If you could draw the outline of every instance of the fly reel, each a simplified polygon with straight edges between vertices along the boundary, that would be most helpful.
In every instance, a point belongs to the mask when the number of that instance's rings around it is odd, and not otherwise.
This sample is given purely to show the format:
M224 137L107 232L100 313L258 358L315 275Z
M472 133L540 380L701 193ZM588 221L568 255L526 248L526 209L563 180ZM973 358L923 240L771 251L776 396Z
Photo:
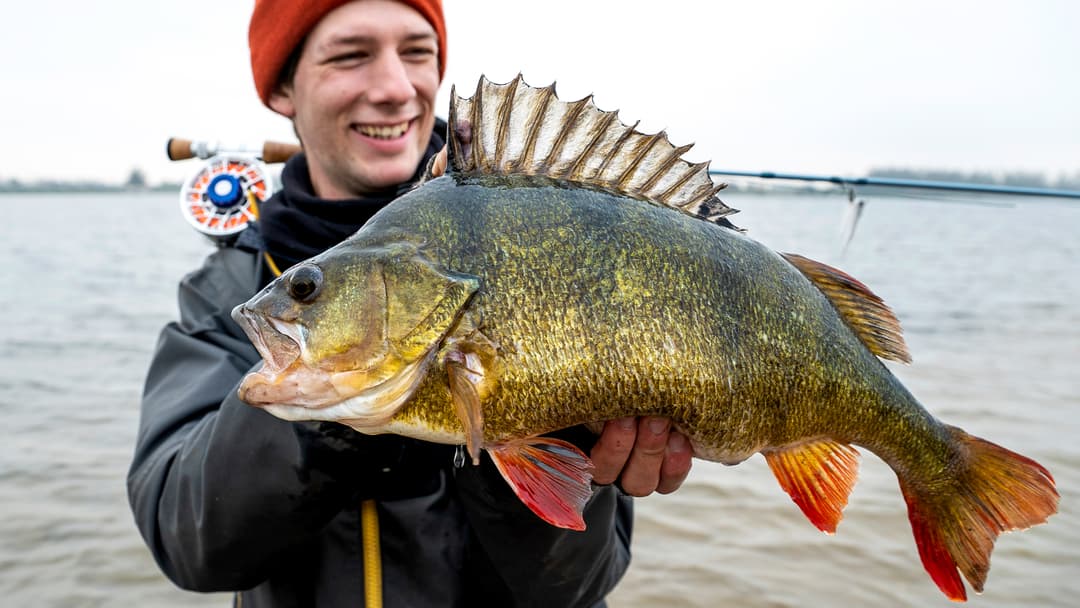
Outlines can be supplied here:
M180 199L181 213L187 222L199 232L218 242L227 241L258 217L258 206L274 193L273 180L266 163L283 162L300 149L297 145L267 142L260 151L241 148L224 149L219 145L211 145L206 142L195 142L173 138L168 141L167 152L170 160L180 160L198 157L207 161L181 186Z

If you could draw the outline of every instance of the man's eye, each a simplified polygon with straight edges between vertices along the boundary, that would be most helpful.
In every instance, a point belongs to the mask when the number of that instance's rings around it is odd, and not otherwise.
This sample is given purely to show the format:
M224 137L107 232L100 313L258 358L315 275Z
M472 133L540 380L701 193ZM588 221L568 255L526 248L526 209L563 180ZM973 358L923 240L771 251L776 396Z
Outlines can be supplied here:
M361 51L354 51L332 56L329 61L335 63L354 61L361 61L368 58L369 54Z

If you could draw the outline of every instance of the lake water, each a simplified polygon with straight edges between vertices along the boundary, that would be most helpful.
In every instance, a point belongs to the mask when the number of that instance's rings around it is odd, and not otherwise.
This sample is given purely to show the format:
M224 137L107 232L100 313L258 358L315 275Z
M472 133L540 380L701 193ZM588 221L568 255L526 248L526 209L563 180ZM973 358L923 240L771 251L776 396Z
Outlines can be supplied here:
M135 439L141 383L160 327L175 316L175 285L212 247L183 223L172 194L0 196L0 286L0 416L0 604L15 606L226 606L231 597L178 591L158 571L135 528L126 501L124 479ZM993 205L873 196L846 255L839 256L839 233L846 197L731 194L725 200L744 211L733 219L751 235L778 250L797 252L846 269L890 303L903 323L914 364L890 366L935 416L1038 460L1053 472L1062 495L1060 512L1047 525L999 538L985 594L970 599L971 606L1080 606L1080 204L993 198ZM632 570L611 598L612 607L683 606L950 606L922 570L893 473L865 450L861 475L836 536L817 533L780 489L760 456L733 468L699 461L678 493L639 500Z

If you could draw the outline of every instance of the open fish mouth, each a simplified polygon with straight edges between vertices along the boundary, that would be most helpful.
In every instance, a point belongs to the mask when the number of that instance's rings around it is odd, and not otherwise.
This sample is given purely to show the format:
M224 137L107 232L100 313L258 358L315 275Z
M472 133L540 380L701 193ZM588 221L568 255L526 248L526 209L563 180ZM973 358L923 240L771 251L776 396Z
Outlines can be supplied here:
M336 399L332 401L321 399L317 405L305 405L294 402L262 404L262 408L275 416L288 420L310 420L333 421L345 424L361 432L385 425L411 397L425 377L435 352L431 351L428 355L413 362L385 380L358 390L353 386L352 377L364 372L346 372L330 373L312 369L310 374L296 374L292 376L301 385L304 379L310 380L314 388L332 392ZM250 379L258 374L250 374L244 384ZM242 393L241 399L247 400Z
M308 365L303 361L303 338L301 326L261 314L243 305L234 309L232 316L245 332L263 360L263 366L244 377L239 389L239 396L247 403L261 407L284 404L302 409L324 407L345 399L334 389L331 374Z
M433 349L414 361L404 365L390 375L383 375L371 370L327 370L304 363L303 355L303 328L297 324L262 315L242 305L233 310L233 317L246 333L264 361L263 366L243 379L238 392L242 400L286 420L326 420L342 422L359 430L386 423L411 396L425 376L435 353Z
M244 331L264 361L264 365L260 372L266 374L278 374L287 369L300 359L302 337L298 326L258 314L242 305L234 309L232 317Z

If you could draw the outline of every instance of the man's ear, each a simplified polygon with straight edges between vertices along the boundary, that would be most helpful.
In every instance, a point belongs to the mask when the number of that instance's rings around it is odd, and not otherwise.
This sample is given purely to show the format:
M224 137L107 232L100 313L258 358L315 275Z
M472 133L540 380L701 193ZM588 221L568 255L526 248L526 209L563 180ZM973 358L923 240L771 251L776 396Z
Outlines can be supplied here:
M296 113L295 105L292 98L292 87L284 84L276 87L270 95L268 102L269 107L274 111L290 119L294 118Z

